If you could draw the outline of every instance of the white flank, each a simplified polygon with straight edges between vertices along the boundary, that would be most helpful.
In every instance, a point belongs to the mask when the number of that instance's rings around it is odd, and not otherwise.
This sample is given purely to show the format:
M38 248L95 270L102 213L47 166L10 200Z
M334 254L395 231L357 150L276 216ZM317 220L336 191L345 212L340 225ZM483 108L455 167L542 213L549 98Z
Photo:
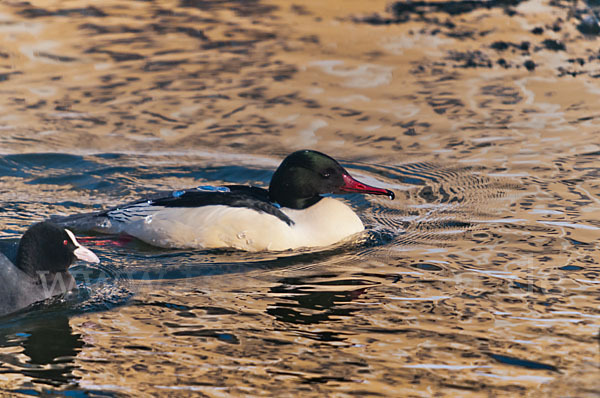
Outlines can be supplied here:
M169 208L157 206L152 212L136 209L139 215L128 214L126 222L121 223L115 220L119 230L155 246L170 248L233 248L250 251L263 251L268 250L277 251L307 247L315 247L331 245L364 230L362 222L349 206L333 198L324 198L316 204L304 210L280 209L295 223L291 226L275 216L246 208L221 205L213 205L194 208Z

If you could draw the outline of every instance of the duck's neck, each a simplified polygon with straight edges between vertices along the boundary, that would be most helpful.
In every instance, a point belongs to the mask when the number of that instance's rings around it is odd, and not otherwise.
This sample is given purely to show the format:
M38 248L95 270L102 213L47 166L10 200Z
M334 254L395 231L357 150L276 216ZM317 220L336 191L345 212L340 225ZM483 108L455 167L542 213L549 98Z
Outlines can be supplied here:
M283 196L278 198L271 195L271 200L277 203L283 207L299 210L305 209L319 202L319 201L324 198L318 195L312 197L304 198L295 198L287 197Z

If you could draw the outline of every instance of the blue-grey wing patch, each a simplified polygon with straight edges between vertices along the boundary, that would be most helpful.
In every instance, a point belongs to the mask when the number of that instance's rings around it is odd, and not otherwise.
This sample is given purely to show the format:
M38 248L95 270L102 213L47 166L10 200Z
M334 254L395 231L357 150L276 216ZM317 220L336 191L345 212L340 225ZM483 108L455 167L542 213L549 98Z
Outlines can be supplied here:
M151 201L142 202L129 205L126 207L117 208L110 210L106 212L106 216L110 219L114 221L121 222L129 222L139 218L145 218L151 216L164 207L158 206L154 206Z

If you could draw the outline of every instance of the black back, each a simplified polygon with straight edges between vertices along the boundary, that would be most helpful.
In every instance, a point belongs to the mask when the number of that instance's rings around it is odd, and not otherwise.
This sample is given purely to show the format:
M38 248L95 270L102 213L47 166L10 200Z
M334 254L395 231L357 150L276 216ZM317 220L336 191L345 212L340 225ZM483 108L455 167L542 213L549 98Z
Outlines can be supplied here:
M130 218L148 214L148 209L144 204L167 207L199 207L213 205L221 205L247 208L275 216L290 225L294 222L280 210L281 206L293 209L304 209L316 203L322 198L321 194L332 194L347 193L340 188L345 186L345 177L351 178L348 173L336 160L325 154L311 150L301 150L288 155L273 174L268 191L261 188L238 185L229 185L206 191L200 188L182 191L166 192L159 193L143 200L133 202L95 214L94 217L106 217L125 222ZM380 190L377 194L383 194L394 195L391 191Z
M293 221L288 217L273 203L269 199L269 192L264 189L256 187L237 185L228 185L223 187L227 191L206 191L194 189L164 193L154 196L149 200L144 200L133 202L117 208L124 210L128 207L147 202L151 205L172 208L189 208L213 205L223 205L233 207L242 207L251 209L260 212L272 215L278 218L289 225L293 225ZM116 209L112 209L98 214L98 216L110 216L109 213Z
M74 251L76 247L67 234L65 230L49 222L43 222L32 225L22 237L19 243L15 265L27 274L33 277L38 276L40 272L44 272L57 273L66 271L75 259Z

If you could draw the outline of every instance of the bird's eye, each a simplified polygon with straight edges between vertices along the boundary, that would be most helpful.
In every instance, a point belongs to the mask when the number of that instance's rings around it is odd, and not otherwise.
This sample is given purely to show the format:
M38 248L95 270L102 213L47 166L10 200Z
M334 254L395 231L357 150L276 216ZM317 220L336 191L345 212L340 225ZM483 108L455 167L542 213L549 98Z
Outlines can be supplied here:
M329 178L331 176L332 172L329 168L328 170L326 170L320 173L320 175L324 178Z
M68 244L68 240L64 240L63 243L64 246L67 246Z

